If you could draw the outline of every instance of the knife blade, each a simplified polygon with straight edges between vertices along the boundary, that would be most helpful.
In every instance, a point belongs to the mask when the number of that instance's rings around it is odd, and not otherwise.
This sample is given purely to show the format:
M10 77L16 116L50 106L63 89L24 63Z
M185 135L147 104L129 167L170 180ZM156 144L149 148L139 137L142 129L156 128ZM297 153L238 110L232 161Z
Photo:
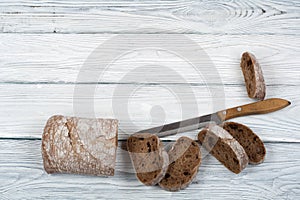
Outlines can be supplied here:
M291 102L283 99L277 98L272 98L261 101L235 107L220 111L210 114L185 120L159 126L152 128L139 131L136 133L150 133L155 134L160 137L163 137L179 133L198 129L205 126L209 123L214 122L217 124L220 124L226 120L238 117L257 114L264 114L276 111L284 108L291 104Z

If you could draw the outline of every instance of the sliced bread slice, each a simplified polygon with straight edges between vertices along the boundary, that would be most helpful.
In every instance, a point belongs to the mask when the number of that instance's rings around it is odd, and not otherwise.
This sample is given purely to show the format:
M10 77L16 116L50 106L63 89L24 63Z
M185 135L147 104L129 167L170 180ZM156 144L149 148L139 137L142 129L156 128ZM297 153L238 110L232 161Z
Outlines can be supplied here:
M196 142L191 139L187 137L180 137L174 144L168 152L170 163L167 171L165 176L158 185L165 190L172 191L177 191L186 188L192 181L196 175L201 162L201 154L199 146Z
M220 127L216 125L211 125L206 128L200 131L198 135L198 139L204 148L208 151L227 168L231 171L237 174L241 172L248 164L248 157L244 149L227 131Z
M260 138L249 128L245 125L233 122L226 122L221 125L221 126L233 136L241 145L245 150L247 154L249 159L249 163L254 164L258 164L263 162L266 154L266 150L264 144Z
M261 67L256 58L254 55L248 52L244 52L242 56L240 65L242 69L246 86L248 95L250 98L254 98L259 100L263 100L265 96L266 92L266 88L264 79Z
M164 177L168 167L169 161L168 155L164 148L162 143L156 135L147 133L137 133L130 136L127 140L127 148L138 179L141 182L146 185L155 185L160 182L160 180Z

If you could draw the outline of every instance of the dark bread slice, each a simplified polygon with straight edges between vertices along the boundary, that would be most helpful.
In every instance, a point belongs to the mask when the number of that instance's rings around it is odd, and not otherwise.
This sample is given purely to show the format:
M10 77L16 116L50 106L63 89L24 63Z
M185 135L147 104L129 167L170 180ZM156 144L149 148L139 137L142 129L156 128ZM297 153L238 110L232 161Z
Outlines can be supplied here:
M266 150L264 144L261 140L251 129L246 126L245 125L233 122L226 122L222 124L222 127L232 135L243 147L248 156L249 160L249 163L254 164L258 164L263 162L266 154Z
M244 52L242 56L240 65L242 69L246 86L248 95L251 98L255 98L261 100L263 100L265 96L266 92L266 88L264 79L261 67L256 58L254 55L248 52Z
M204 148L208 151L227 168L231 171L237 174L241 172L248 164L248 157L244 149L227 131L220 127L216 125L210 125L209 127L202 130L200 132L198 135L198 139Z
M192 181L196 175L199 167L201 163L201 154L199 146L196 142L191 139L187 137L182 137L177 140L168 153L170 162L171 163L169 166L166 174L159 184L160 187L169 191L177 191L186 188Z
M163 145L159 138L156 135L147 133L137 133L130 136L127 140L127 149L129 153L132 163L136 172L136 175L139 181L146 185L155 185L164 177L168 167L169 161L167 153L164 149Z

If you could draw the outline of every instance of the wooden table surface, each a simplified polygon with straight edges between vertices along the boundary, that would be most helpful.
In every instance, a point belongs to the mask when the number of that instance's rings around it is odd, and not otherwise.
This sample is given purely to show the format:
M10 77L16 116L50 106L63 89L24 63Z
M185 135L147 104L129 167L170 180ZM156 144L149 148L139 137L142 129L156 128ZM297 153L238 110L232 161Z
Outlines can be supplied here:
M49 1L31 0L0 0L0 7L0 199L172 199L300 199L300 119L300 0L274 0L260 1L230 0L222 1L140 0L111 1L93 0L53 0ZM265 162L256 166L250 165L241 173L237 175L230 172L210 155L204 157L197 177L187 189L174 193L168 192L156 187L147 187L138 182L133 173L127 153L118 148L116 176L112 177L97 177L73 175L49 175L44 172L40 148L43 129L46 121L50 116L55 114L87 116L91 114L82 109L75 113L75 101L92 102L96 116L107 118L112 117L120 119L120 140L124 140L134 130L205 114L237 105L255 102L247 97L243 77L239 65L241 54L245 51L253 52L261 63L267 86L267 98L278 97L287 99L292 102L291 106L275 113L237 118L233 121L244 123L253 129L264 141L267 151ZM104 45L106 41L114 41L114 37L119 36L143 38L138 43L146 42L150 35L152 39L157 37L157 44L165 42L160 38L178 37L170 46L187 48L185 54L192 55L195 50L184 38L194 42L206 53L214 68L202 68L203 76L196 74L184 58L158 49L142 49L128 52L117 59L108 67L101 80L77 79L84 65L96 48L109 55L116 50ZM182 135L195 138L197 130L178 135L164 138L166 145ZM205 82L206 73L216 72L220 82L213 78ZM85 93L74 94L78 88L83 92L95 87L92 95ZM216 87L223 95L211 91L210 87ZM93 61L100 63L107 58L98 57ZM147 74L158 75L147 80ZM161 71L157 69L163 66L169 70ZM183 79L173 77L173 71ZM130 73L129 80L123 77ZM144 70L133 70L137 67Z

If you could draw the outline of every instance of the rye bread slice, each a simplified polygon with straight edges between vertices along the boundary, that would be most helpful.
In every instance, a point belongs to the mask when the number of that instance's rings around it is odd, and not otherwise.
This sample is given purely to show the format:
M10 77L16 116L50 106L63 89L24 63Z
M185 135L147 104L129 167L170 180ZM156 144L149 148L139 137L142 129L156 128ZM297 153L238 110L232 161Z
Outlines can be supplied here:
M248 127L242 124L237 123L233 122L226 122L222 124L222 127L232 135L243 147L248 156L249 160L249 163L254 164L258 164L263 162L266 154L266 150L264 144L260 138Z
M172 191L177 191L186 188L192 181L196 175L199 167L201 163L201 154L199 146L196 142L191 139L187 137L180 137L168 152L170 163L167 171L165 176L158 185L165 190Z
M264 79L261 67L256 58L254 55L248 52L244 52L242 56L240 65L242 69L246 86L248 95L250 98L254 98L259 100L263 100L265 96L266 92L266 88Z
M164 149L163 145L159 138L156 135L147 133L137 133L130 136L127 140L127 149L128 151L138 179L141 182L146 185L156 185L164 176L167 170L169 162L168 154Z
M227 131L220 127L216 125L210 125L210 126L200 131L198 135L198 139L204 148L208 151L227 168L231 171L237 174L241 172L248 164L248 157L244 149Z

